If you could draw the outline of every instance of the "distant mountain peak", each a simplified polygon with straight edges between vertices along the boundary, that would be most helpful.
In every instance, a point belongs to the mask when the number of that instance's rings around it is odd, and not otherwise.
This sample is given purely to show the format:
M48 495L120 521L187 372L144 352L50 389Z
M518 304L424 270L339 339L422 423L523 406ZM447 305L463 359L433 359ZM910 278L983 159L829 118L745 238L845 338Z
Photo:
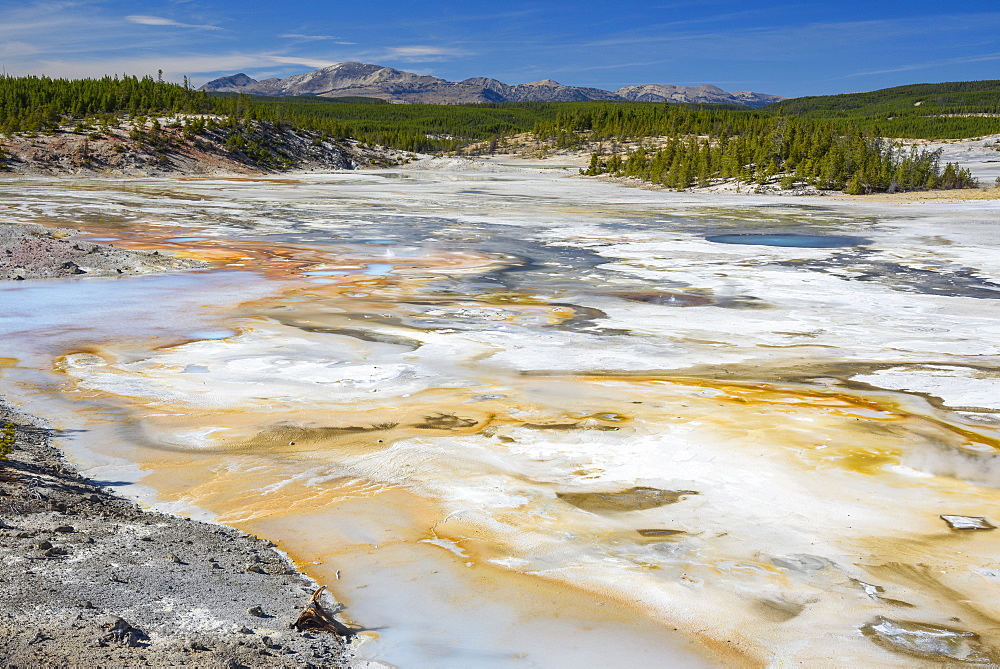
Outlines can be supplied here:
M209 83L213 85L213 90L224 92L234 92L246 87L259 83L244 73L239 73L231 76L216 79Z
M200 90L223 92L240 92L267 95L313 95L323 97L359 96L380 98L399 103L461 104L467 103L531 101L553 102L599 100L690 103L723 103L760 107L786 98L747 91L729 93L711 84L690 87L665 84L646 84L624 87L614 92L596 88L566 86L548 78L519 85L510 85L492 78L476 77L454 82L427 75L420 75L374 64L354 62L344 62L282 79L255 80L242 73L216 79L205 84Z
M644 85L627 86L617 90L616 94L627 100L648 102L703 103L736 104L754 107L761 107L787 98L779 96L748 91L729 93L714 85L706 84L695 86L681 86L665 84L642 84Z

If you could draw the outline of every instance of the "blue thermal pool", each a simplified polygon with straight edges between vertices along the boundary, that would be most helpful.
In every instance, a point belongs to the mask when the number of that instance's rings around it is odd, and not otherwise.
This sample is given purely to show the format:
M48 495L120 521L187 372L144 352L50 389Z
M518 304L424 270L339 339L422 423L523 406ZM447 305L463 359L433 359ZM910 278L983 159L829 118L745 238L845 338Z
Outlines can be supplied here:
M857 246L867 244L871 241L861 237L834 235L813 235L789 233L775 233L773 234L730 234L716 235L705 237L708 241L727 244L761 245L785 247L810 248L836 248Z

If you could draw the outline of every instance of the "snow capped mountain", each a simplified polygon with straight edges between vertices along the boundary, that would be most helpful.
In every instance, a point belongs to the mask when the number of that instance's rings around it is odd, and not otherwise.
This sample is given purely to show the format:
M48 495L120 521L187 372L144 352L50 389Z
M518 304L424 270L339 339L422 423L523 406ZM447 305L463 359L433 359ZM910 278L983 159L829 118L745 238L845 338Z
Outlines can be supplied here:
M427 75L421 75L372 64L348 62L340 63L283 79L266 79L257 81L242 73L213 80L205 84L201 90L220 92L239 92L274 96L295 95L312 95L324 97L362 96L379 98L399 103L459 104L466 103L537 101L552 102L598 100L622 100L656 102L723 103L760 107L786 98L778 96L745 91L730 93L711 85L689 87L664 84L648 84L624 87L614 92L593 88L567 86L550 79L516 85L509 85L495 79L479 77L453 82Z

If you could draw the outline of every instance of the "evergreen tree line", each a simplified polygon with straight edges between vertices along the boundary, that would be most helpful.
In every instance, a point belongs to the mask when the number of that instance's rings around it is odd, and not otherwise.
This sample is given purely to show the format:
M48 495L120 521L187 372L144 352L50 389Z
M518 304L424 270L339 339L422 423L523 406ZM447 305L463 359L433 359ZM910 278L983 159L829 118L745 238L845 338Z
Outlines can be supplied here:
M0 132L50 132L69 119L81 119L109 116L163 113L221 113L220 105L203 93L194 91L187 87L164 83L148 76L140 79L132 76L77 80L53 79L46 77L19 77L1 76L0 81Z
M791 189L797 184L807 184L822 189L843 190L851 194L976 187L977 183L968 170L952 163L940 166L941 151L908 147L850 128L842 132L832 132L829 125L802 118L774 117L763 125L755 124L753 129L734 134L724 131L717 135L674 135L655 151L641 146L624 157L619 152L608 155L602 150L593 153L588 168L580 172L589 175L605 174L634 177L680 190L696 186L704 187L719 179L731 179L764 185L780 175L782 188Z
M287 124L341 138L352 137L360 141L413 151L452 151L473 142L533 131L542 139L554 139L559 146L575 146L588 137L601 139L699 134L732 135L763 130L792 100L756 110L727 105L694 105L611 102L542 103L538 102L461 105L404 105L302 97L282 98L228 94L209 94L149 77L112 77L78 80L1 76L0 81L0 132L51 132L68 121L130 115L210 114ZM823 119L833 133L857 126L874 136L917 138L958 138L1000 133L1000 117L928 117L923 112L907 115L882 113L877 93L863 94L863 103L847 117L826 98L816 98L815 104L788 108L795 116L832 114L838 118ZM986 113L999 104L1000 95L972 88L961 105L947 108L950 113Z
M1000 81L996 80L952 82L930 84L914 84L889 88L868 92L821 96L811 96L784 100L769 106L767 110L816 117L857 116L862 115L876 117L903 116L931 116L944 114L985 113L1000 114Z
M756 110L725 105L696 105L614 102L537 103L498 103L467 105L395 105L372 100L336 100L301 97L287 98L205 93L150 77L109 77L79 80L1 76L0 81L0 133L50 133L68 125L78 132L109 131L125 117L176 118L188 137L225 131L225 140L241 151L268 153L280 163L282 158L257 129L261 124L312 131L332 140L349 138L406 151L434 152L453 151L473 143L533 131L539 140L568 148L594 142L653 144L628 156L596 154L588 173L626 174L677 187L687 187L721 177L761 182L779 174L822 187L865 192L947 187L971 183L967 170L940 164L939 155L897 147L879 137L914 138L966 137L1000 133L1000 119L986 116L941 118L912 113L899 113L899 100L936 95L954 108L982 114L1000 99L990 86L999 82L966 82L947 89L908 87L901 93L874 92L831 103L829 95L808 106L790 107L784 103ZM139 129L139 138L153 144L168 141L164 133Z
M921 116L889 116L857 113L853 115L824 118L794 113L785 113L778 104L756 110L746 109L741 110L722 105L680 105L657 103L563 103L550 119L539 119L533 129L540 138L556 140L558 144L570 144L585 139L580 133L587 133L590 139L603 140L649 137L669 137L693 134L714 136L765 133L782 118L794 119L809 118L820 128L834 136L863 132L871 136L922 139L968 138L1000 133L1000 118L987 116L953 117Z
M0 81L0 133L53 133L63 126L76 124L77 129L99 126L105 131L117 126L121 117L189 115L203 114L224 117L230 125L234 122L262 122L317 132L333 139L353 138L362 142L411 151L452 151L473 142L530 130L539 115L545 113L536 108L515 105L510 107L435 105L394 105L360 99L337 101L320 98L287 98L230 94L208 94L148 77L105 77L101 79L69 80L44 77L17 77L1 76Z

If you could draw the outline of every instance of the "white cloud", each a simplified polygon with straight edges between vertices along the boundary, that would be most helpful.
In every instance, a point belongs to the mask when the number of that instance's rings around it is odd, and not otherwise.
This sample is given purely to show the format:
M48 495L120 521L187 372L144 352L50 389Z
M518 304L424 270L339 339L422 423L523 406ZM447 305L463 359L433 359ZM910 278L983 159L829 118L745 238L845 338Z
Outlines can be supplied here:
M213 74L219 72L229 73L259 67L268 61L258 54L238 54L182 56L148 56L140 58L125 56L115 58L75 59L70 60L58 58L40 59L13 67L7 66L8 72L16 75L43 74L56 77L76 78L99 77L111 74L148 75L154 76L158 70L163 69L165 79L179 82L184 75Z
M966 57L953 58L906 65L885 69L859 72L846 75L839 78L845 78L874 75L920 70L936 67L981 62L1000 60L1000 53L992 53Z
M34 56L42 51L38 45L19 41L11 41L7 42L0 42L0 57L7 58L21 58L29 56Z
M203 25L182 23L168 18L145 15L130 15L125 17L128 22L142 25L178 27L208 30L222 30L222 28L212 25Z
M272 56L261 56L261 58L277 63L302 65L315 68L322 68L337 64L341 61L333 61L316 59L305 57L283 56Z
M40 58L20 63L9 63L5 65L7 73L15 76L44 74L48 76L71 78L97 78L111 74L127 74L141 77L146 75L155 76L158 70L163 69L165 79L179 83L185 75L196 79L203 78L207 79L242 71L257 72L253 77L262 77L261 70L268 68L280 70L262 76L287 76L280 66L299 65L304 70L326 67L338 62L316 58L283 56L266 53L230 53L213 55L157 56L131 57L127 56L89 59Z
M0 7L0 41L23 41L43 45L73 41L112 29L117 22L81 11L75 3L60 3L40 2L14 7Z
M400 47L390 47L388 50L391 55L406 57L410 57L430 55L451 55L455 53L453 50L440 47L428 46L404 46Z
M307 41L330 40L339 45L351 45L356 44L355 42L345 41L340 41L340 37L325 35L311 35L292 33L288 33L278 35L279 38L299 40L300 41Z
M409 62L423 62L447 60L454 57L458 57L468 55L467 52L457 49L425 45L412 45L410 46L389 47L381 57L384 58L393 58L403 60Z

